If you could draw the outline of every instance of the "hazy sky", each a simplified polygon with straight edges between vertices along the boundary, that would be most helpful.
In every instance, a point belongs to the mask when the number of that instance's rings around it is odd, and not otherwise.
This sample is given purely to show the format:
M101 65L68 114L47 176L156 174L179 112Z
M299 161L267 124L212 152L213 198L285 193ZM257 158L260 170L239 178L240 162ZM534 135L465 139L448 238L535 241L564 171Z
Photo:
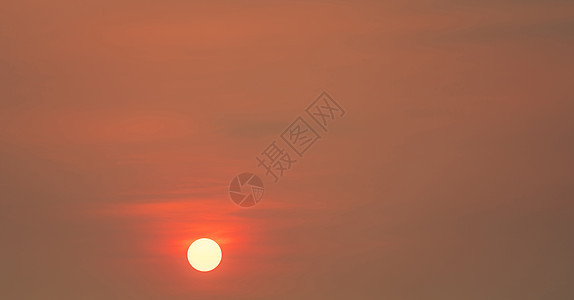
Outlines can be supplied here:
M574 29L573 1L475 1L453 0L423 1L134 1L10 0L0 3L0 275L0 299L454 299L574 299ZM276 184L257 164L256 157L325 90L347 111ZM226 193L232 177L243 172L257 172L265 182L265 197L256 207L238 208ZM206 274L193 270L185 258L188 244L200 237L210 237L222 245L223 259L218 268Z

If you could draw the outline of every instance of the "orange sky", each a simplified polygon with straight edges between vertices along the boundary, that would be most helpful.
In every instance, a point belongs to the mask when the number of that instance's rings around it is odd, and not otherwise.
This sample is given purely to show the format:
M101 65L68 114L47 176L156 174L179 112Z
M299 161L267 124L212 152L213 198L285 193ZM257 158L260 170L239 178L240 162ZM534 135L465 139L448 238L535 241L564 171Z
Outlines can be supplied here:
M568 1L216 1L68 1L7 0L0 4L0 183L0 299L568 299L574 297L573 189L574 5ZM348 112L276 183L264 175L255 158L325 90ZM227 196L228 183L236 174L248 171L260 174L267 184L263 201L253 208L240 209ZM201 274L190 267L185 256L191 241L205 236L221 244L224 259L215 271Z

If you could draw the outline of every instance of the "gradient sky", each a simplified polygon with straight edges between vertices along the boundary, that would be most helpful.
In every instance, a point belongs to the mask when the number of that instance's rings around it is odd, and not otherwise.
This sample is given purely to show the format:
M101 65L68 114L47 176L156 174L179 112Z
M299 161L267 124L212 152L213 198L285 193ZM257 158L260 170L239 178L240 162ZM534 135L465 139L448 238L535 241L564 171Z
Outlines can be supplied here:
M0 6L0 298L7 299L471 299L574 299L574 264L574 4L570 1L470 1L466 0L410 1L138 1L6 0ZM264 200L253 208L240 209L227 196L228 183L236 174L247 171L263 174L255 159L324 90L348 111L275 185L266 176ZM215 271L201 274L190 267L185 254L193 239L211 237L223 247L223 261Z

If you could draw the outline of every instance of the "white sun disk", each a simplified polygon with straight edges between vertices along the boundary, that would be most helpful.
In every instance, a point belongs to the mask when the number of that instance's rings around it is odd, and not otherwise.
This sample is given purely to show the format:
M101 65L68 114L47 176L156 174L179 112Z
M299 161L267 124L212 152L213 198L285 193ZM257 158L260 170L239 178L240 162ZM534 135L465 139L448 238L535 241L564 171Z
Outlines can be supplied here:
M206 272L210 271L214 269L218 266L220 262L222 257L222 253L220 248L218 244L214 241L210 239L206 238L202 238L195 241L190 245L188 249L187 256L189 262L193 268L197 270L202 272Z

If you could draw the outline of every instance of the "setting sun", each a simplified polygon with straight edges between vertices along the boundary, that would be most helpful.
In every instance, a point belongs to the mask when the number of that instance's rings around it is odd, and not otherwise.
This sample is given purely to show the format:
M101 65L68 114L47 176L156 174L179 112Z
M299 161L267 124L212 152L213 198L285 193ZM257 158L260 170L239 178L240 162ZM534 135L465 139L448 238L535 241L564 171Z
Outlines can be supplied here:
M214 269L218 266L220 262L222 257L222 253L220 248L218 244L214 241L210 239L206 238L202 238L193 242L188 249L187 256L189 262L193 268L197 270L202 272L206 272L210 271Z

